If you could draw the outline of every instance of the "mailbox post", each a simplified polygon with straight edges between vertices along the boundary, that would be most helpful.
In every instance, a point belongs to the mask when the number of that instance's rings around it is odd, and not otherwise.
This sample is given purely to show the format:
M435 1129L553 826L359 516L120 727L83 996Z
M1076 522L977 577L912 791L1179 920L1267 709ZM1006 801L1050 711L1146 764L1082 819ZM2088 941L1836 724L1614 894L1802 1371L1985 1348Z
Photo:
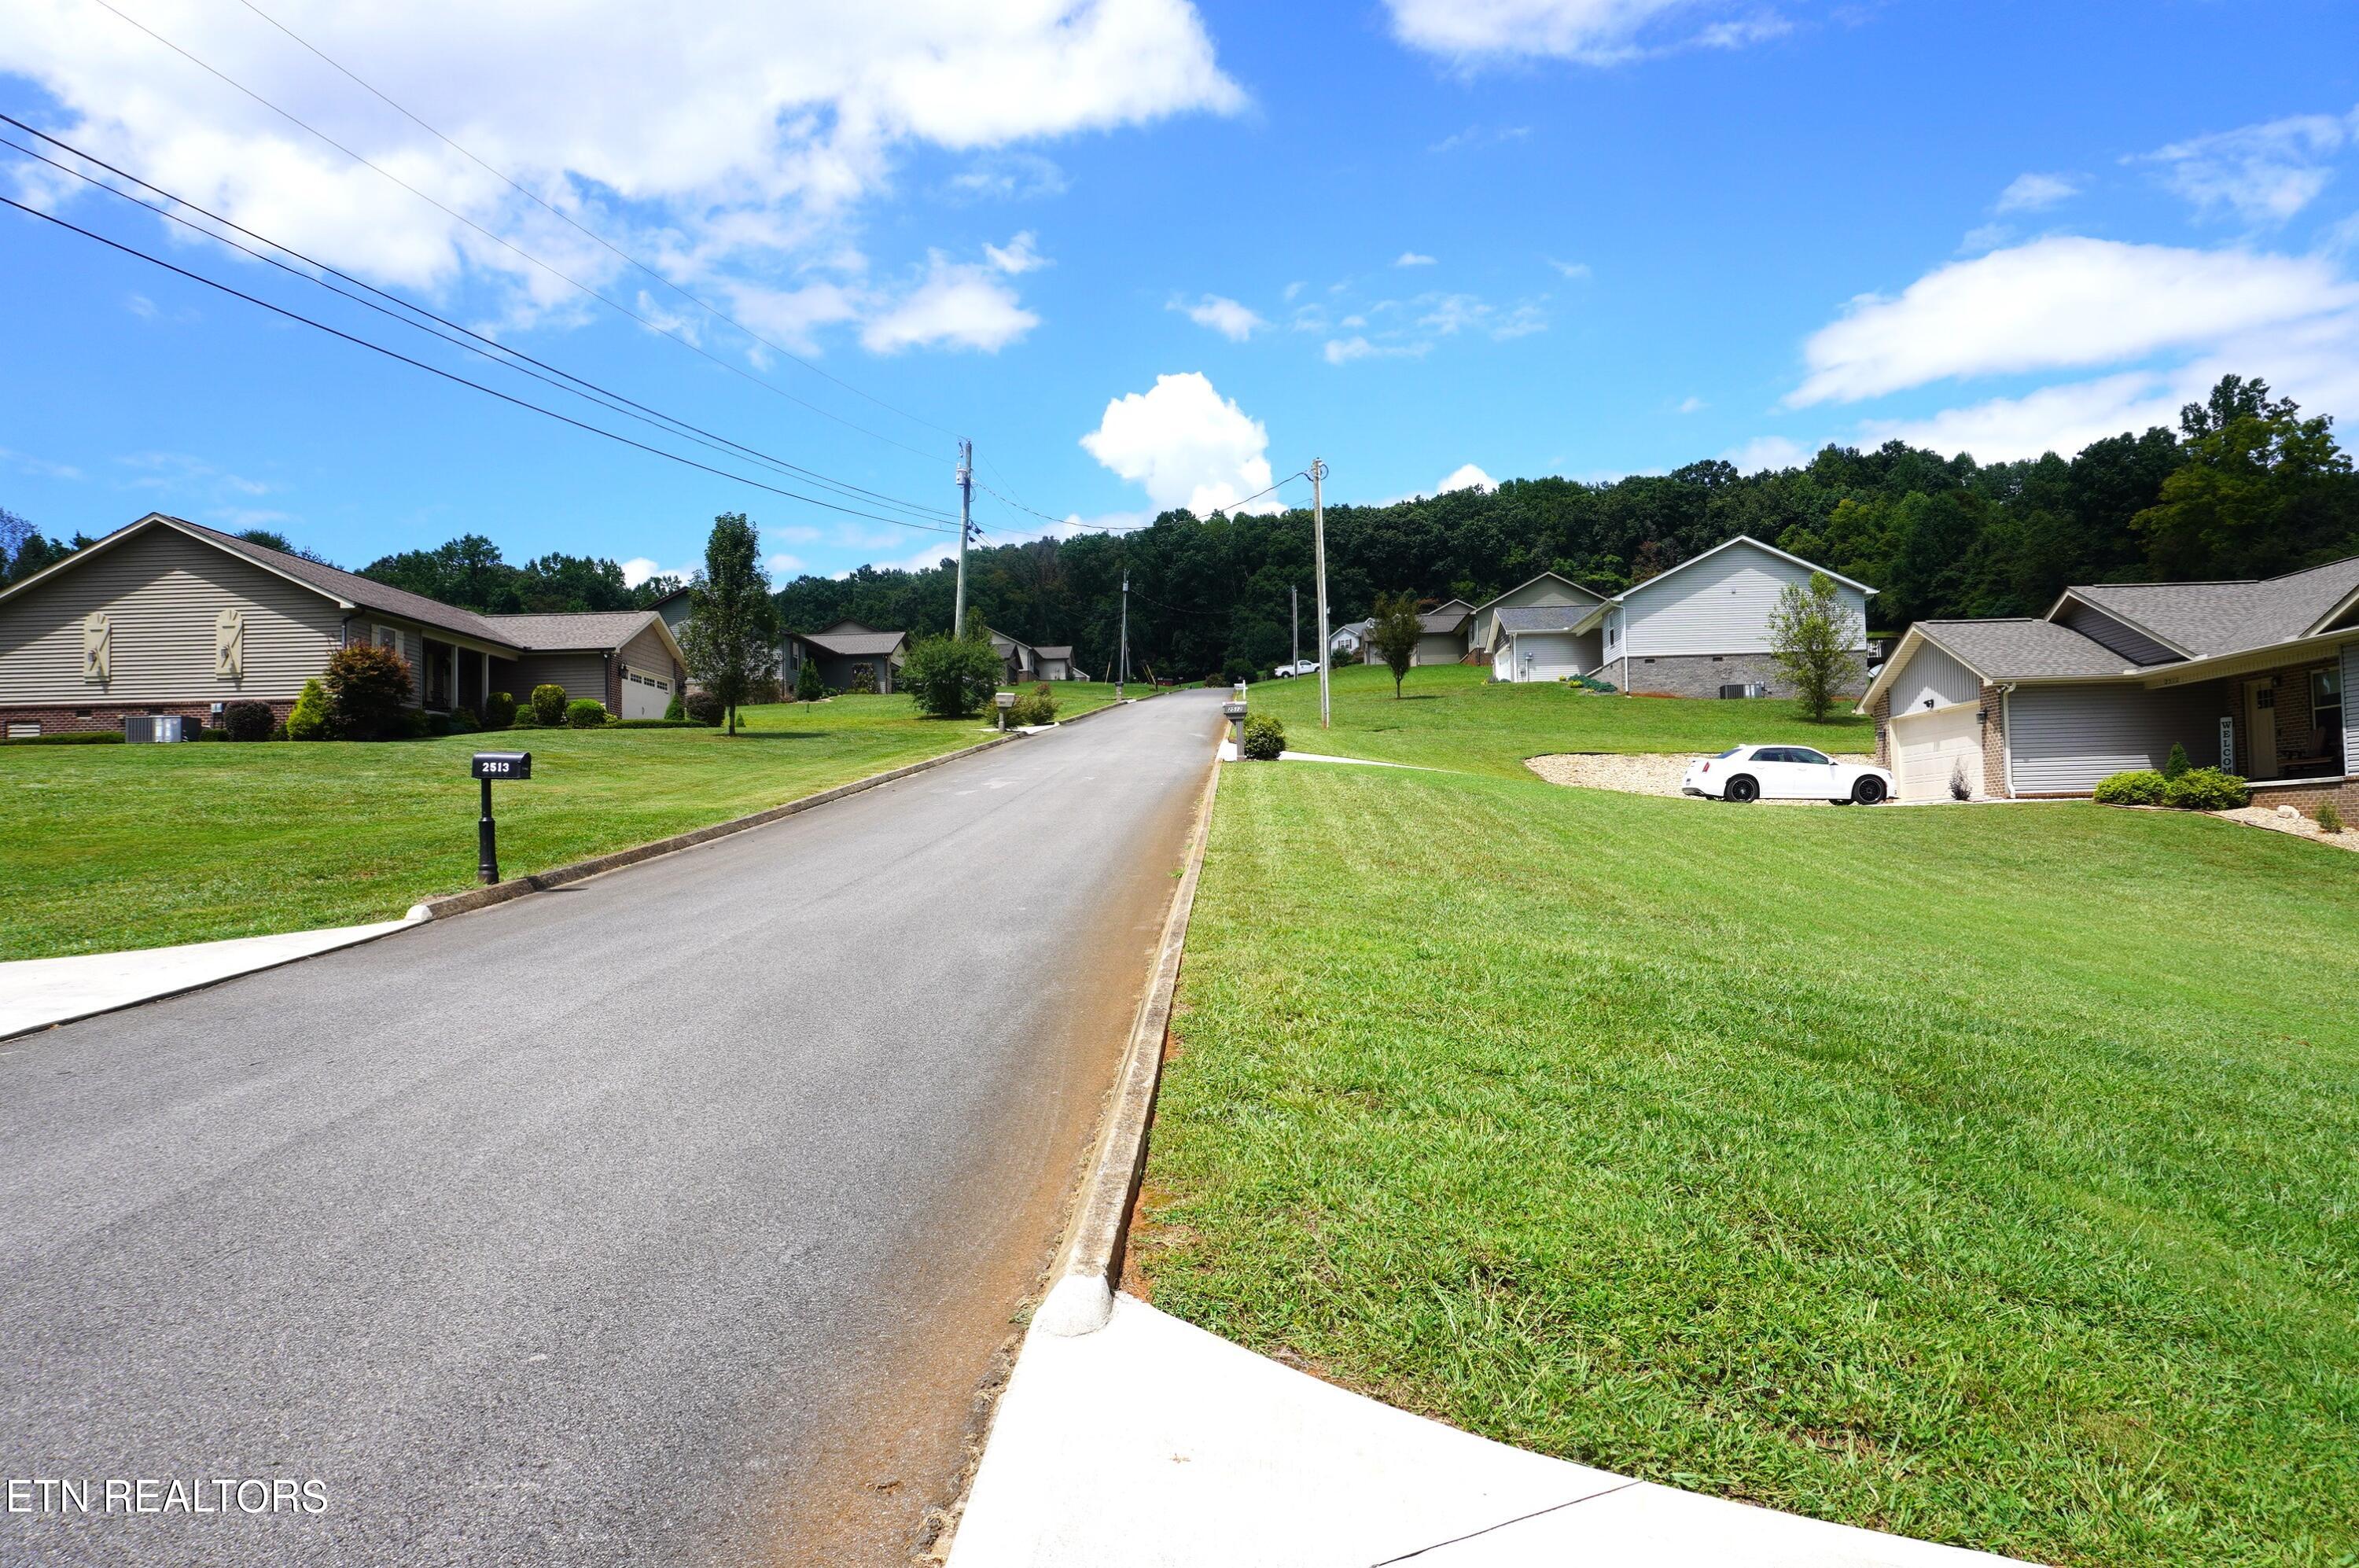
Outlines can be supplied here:
M1244 760L1243 745L1243 724L1247 713L1247 706L1245 702L1234 699L1223 703L1223 711L1230 724L1233 741L1235 746L1238 760Z
M492 789L493 780L527 780L531 776L532 754L519 751L476 752L472 757L471 773L481 784L481 813L479 822L479 878L486 886L499 881Z
M996 691L995 695L995 702L998 711L998 727L1002 734L1006 733L1008 713L1016 700L1015 695L1012 691Z

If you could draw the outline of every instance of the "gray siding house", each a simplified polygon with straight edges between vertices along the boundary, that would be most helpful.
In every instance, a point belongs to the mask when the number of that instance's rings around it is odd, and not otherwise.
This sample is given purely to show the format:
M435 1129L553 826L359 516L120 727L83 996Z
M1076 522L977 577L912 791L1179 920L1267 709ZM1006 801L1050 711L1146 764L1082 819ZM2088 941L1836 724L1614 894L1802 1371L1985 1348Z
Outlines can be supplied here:
M832 691L850 691L866 683L882 695L896 691L897 672L906 657L908 636L902 631L880 631L847 618L814 634L789 634L781 648L780 670L781 680L790 691L805 658L816 663L821 681Z
M506 691L522 702L535 683L553 683L623 716L660 716L682 678L678 648L658 615L645 611L602 615L482 615L162 514L149 514L0 593L0 721L11 735L121 727L125 717L156 713L212 720L228 702L264 702L282 718L338 647L370 642L394 649L411 666L415 703L430 711L481 710L492 691Z
M1923 621L1912 627L1871 684L1860 708L1876 718L1878 760L1897 774L1901 799L2067 797L2085 794L2114 772L2161 767L2176 744L2195 762L2247 776L2259 801L2311 807L2331 797L2345 813L2359 811L2353 765L2359 757L2359 708L2349 694L2359 673L2359 556L2271 579L2248 582L2094 585L2068 589L2042 618Z

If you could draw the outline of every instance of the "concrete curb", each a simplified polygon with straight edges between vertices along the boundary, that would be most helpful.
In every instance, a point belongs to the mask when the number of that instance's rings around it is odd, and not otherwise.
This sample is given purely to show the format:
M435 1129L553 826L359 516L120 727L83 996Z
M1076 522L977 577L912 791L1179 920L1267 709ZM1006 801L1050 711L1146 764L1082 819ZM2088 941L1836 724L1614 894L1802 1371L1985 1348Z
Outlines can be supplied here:
M755 813L636 846L468 891L428 900L411 907L408 918L413 920L441 919L497 904L691 847L716 839L766 824L1021 739L1025 733L1017 730L981 743L858 779Z
M1127 1236L1130 1214L1141 1179L1184 942L1203 859L1221 768L1215 761L1202 789L1182 875L1167 917L1153 972L1134 1023L1104 1134L1082 1195L1077 1218L1060 1274L1033 1318L1034 1325L1058 1336L1093 1334L1109 1322Z

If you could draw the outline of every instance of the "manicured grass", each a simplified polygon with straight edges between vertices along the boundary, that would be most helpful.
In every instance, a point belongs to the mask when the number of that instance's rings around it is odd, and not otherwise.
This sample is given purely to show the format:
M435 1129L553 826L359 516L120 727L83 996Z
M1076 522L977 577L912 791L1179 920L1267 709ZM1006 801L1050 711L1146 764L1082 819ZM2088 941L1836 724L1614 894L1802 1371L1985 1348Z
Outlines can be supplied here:
M1319 730L1316 676L1256 682L1248 689L1249 705L1280 717L1291 749L1489 772L1504 777L1529 778L1521 759L1531 756L1568 752L1658 753L1717 751L1734 744L1805 744L1828 751L1867 751L1874 744L1871 721L1842 708L1824 724L1800 720L1790 699L1702 701L1597 695L1553 683L1490 683L1487 670L1456 665L1412 669L1397 702L1389 671L1380 667L1343 666L1333 671L1331 697L1332 729Z
M1514 774L1470 719L1445 735L1393 733L1386 748L1468 773L1246 764L1223 777L1156 1126L1136 1264L1158 1305L1261 1351L1289 1350L1327 1377L1504 1441L1684 1487L2041 1560L2108 1564L2349 1563L2359 1548L2359 888L2349 856L2208 819L2067 805L1774 812L1562 789ZM1670 704L1570 699L1588 735L1658 748L1616 712L1691 734Z
M1114 686L1110 682L1084 681L1055 681L1049 683L1057 704L1058 717L1060 721L1109 705L1114 701ZM1132 682L1126 693L1133 698L1146 695L1149 689L1138 682ZM1013 689L1020 692L1031 689L1020 683Z
M5 800L8 845L0 871L0 961L149 946L395 918L419 898L463 889L474 882L477 789L466 775L466 756L479 747L521 747L535 754L531 781L495 787L502 871L511 877L683 832L984 739L978 721L923 721L908 697L845 697L821 704L744 709L736 739L708 730L522 731L388 744L238 744L0 748L0 800Z

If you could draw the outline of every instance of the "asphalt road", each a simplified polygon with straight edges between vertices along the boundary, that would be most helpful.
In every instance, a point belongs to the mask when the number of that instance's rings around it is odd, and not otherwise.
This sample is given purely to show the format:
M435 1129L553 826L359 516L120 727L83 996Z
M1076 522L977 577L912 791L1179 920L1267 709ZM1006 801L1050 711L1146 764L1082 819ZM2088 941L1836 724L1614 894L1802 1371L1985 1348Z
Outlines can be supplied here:
M899 1562L921 1541L925 1510L955 1490L975 1398L1048 1259L1136 1001L1220 721L1212 692L1180 693L1006 746L768 827L570 887L0 1047L0 1467L10 1481L73 1477L90 1486L88 1515L54 1489L18 1490L0 1517L0 1562L485 1563ZM232 1492L224 1512L217 1479L319 1483L310 1493ZM157 1483L107 1510L106 1481Z

